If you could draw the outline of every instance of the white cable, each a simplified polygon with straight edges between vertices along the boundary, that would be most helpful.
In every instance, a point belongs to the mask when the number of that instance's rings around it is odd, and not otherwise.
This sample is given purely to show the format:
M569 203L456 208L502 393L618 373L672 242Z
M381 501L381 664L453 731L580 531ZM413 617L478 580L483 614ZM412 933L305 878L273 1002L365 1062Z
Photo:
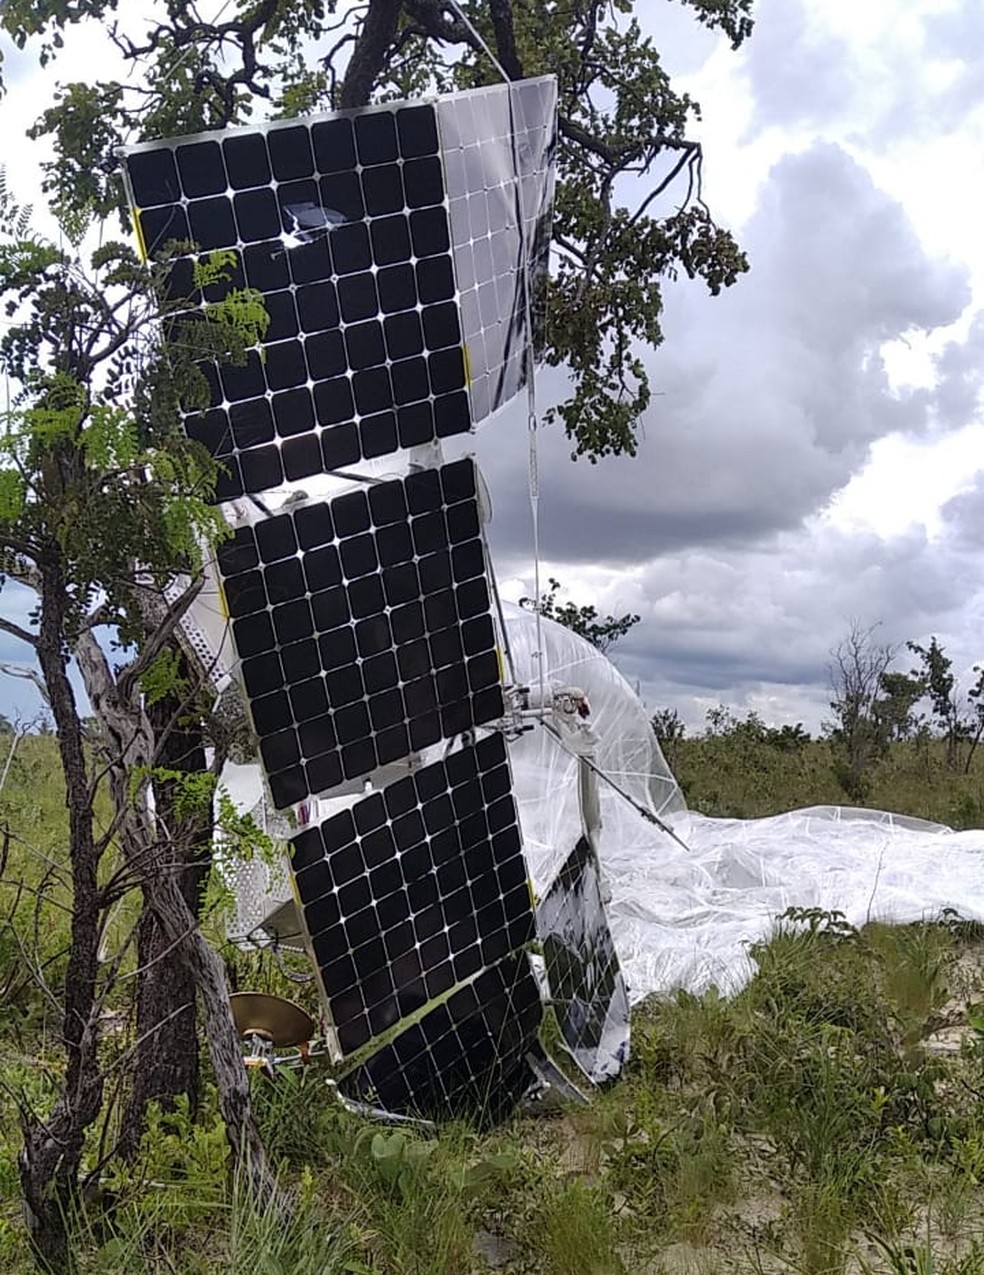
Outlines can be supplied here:
M692 852L686 843L670 826L628 793L608 774L588 757L573 750L564 739L560 731L550 722L544 719L543 724L548 732L556 741L562 750L570 756L583 763L599 778L605 782L615 793L633 807L642 818L670 837L688 853Z
M466 14L462 10L456 0L448 0L449 7L454 11L484 52L504 83L510 84L511 80L485 40Z
M11 737L11 742L5 765L0 780L0 792L2 792L8 776L17 746L26 732L21 730L18 725Z

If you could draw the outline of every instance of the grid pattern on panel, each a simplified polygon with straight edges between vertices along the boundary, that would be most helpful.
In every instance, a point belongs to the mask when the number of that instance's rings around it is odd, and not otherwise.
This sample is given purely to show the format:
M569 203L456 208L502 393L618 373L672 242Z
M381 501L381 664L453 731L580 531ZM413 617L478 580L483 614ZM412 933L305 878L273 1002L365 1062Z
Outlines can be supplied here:
M242 528L216 551L242 677L275 807L280 809L368 774L444 738L452 738L503 715L503 701L479 517L474 463L467 459L293 510Z
M322 988L343 1055L347 1055L534 938L535 924L504 739L497 733L391 785L292 838L292 870Z
M555 177L557 86L552 76L498 86L439 101L437 109L444 159L455 270L460 295L461 321L468 353L472 417L477 423L511 399L526 382L526 286L529 279L534 350L539 350L543 340Z
M564 1041L582 1070L596 1083L615 1078L628 1058L630 1018L627 992L605 912L597 856L589 841L582 836L536 911L537 929L541 941L551 998Z
M253 351L243 366L201 364L211 396L207 408L187 414L185 427L224 467L216 496L225 500L469 430L471 424L435 108L431 105L396 104L355 113L274 124L255 130L235 129L124 149L123 160L136 219L147 254L177 252L170 276L171 297L195 307L218 300L229 287L250 287L260 292L271 321L259 354ZM201 253L230 248L236 260L229 280L195 293L189 244Z
M535 1046L543 1014L538 986L525 953L509 956L480 975L410 1027L339 1083L343 1092L351 1098L399 1113L428 1118L466 1118L488 1125L508 1115L536 1080L525 1058Z

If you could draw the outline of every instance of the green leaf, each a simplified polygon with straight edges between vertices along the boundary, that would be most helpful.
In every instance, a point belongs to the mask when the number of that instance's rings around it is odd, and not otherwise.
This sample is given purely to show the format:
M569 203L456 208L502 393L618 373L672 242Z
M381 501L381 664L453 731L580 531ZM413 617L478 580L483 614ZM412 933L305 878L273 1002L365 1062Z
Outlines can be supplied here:
M19 473L11 469L0 469L0 522L11 524L19 519L24 509L26 492L24 480Z
M183 680L181 676L182 656L178 651L172 648L166 648L149 667L145 669L140 679L140 683L148 705L153 705L179 689ZM169 778L175 777L169 774Z

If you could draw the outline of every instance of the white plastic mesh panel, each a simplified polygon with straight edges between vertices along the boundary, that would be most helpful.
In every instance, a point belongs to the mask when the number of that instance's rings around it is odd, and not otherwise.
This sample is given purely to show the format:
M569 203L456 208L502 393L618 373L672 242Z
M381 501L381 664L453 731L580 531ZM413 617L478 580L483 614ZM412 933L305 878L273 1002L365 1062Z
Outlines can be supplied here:
M581 684L591 703L591 726L600 739L597 762L643 805L670 825L688 849L650 823L603 783L601 789L602 830L595 840L610 897L608 917L632 999L682 986L696 991L713 984L732 992L751 976L747 945L768 934L776 918L790 906L838 909L856 926L872 918L912 922L952 906L967 918L984 920L984 829L957 833L943 826L885 812L839 807L815 807L757 820L708 818L689 812L649 726L647 710L617 671L586 642L547 620L542 625L548 684ZM515 784L530 867L539 892L553 881L578 820L576 764L541 730L524 737L512 750ZM536 617L509 607L507 625L519 676L535 684Z

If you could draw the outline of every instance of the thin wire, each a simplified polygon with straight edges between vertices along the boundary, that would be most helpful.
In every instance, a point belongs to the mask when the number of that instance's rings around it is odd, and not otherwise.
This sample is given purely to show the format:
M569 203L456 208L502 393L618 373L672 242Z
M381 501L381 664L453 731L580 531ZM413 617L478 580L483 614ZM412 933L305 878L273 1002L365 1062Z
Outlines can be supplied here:
M568 745L560 732L551 722L544 720L543 724L546 729L556 740L561 748L573 758L583 762L592 772L610 786L614 792L626 801L648 822L670 837L686 851L692 853L691 849L672 828L623 789L618 783L587 756L577 752Z
M456 0L448 0L449 7L453 9L473 37L480 46L498 73L503 82L507 84L511 83L510 78L484 38L460 7Z
M540 553L539 532L539 458L538 439L539 427L536 391L536 375L532 313L532 297L529 246L523 213L521 177L518 164L514 163L517 220L520 239L526 339L527 422L529 443L528 456L528 486L532 521L533 585L536 632L536 654L540 712L545 715L545 664L541 607ZM514 148L516 135L512 81L484 38L455 0L448 0L449 7L454 11L483 51L509 89L510 122Z

